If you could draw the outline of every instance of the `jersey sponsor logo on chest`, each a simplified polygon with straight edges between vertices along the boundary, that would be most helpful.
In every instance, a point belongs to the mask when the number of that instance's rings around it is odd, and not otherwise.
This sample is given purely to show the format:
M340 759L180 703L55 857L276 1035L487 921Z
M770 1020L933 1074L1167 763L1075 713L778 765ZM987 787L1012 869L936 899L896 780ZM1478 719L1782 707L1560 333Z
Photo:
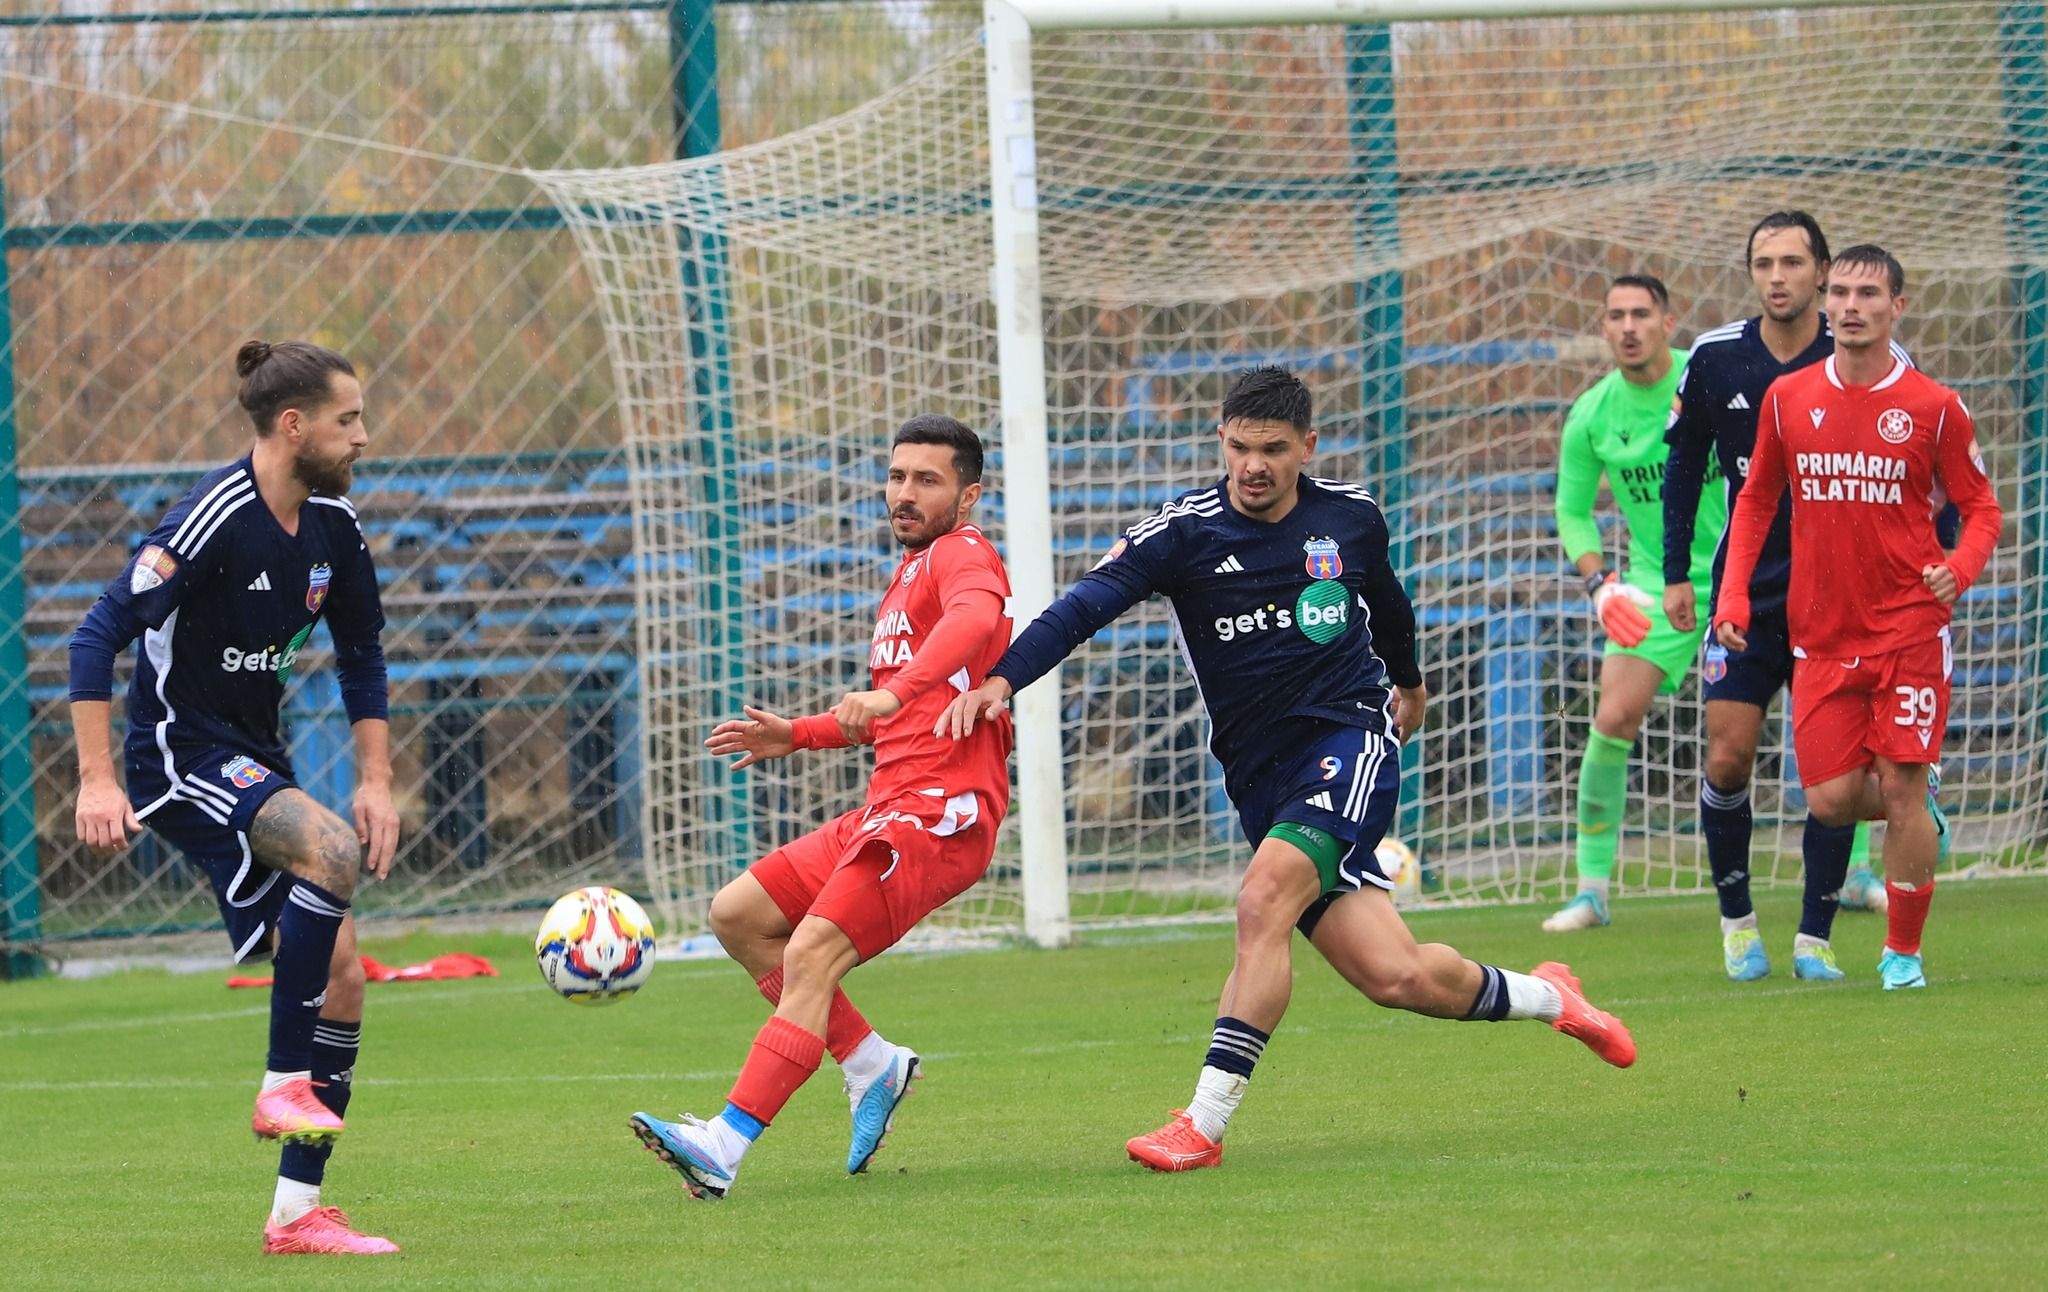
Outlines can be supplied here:
M1795 465L1798 475L1799 497L1802 501L1895 504L1902 502L1902 484L1907 479L1909 464L1905 459L1888 455L1856 452L1803 452L1795 454Z
M914 626L904 610L891 608L884 610L878 621L873 634L870 664L871 670L898 667L909 662L913 654L911 642L907 639L915 634Z

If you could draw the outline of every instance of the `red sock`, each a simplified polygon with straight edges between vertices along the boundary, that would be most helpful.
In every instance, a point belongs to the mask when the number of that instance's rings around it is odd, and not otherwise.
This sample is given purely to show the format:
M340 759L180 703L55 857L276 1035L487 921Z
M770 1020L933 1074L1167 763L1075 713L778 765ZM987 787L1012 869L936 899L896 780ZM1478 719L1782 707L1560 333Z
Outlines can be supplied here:
M820 1066L824 1048L823 1038L779 1017L771 1017L758 1033L727 1101L765 1125L770 1125L790 1097Z
M1934 888L1934 883L1931 878L1928 883L1910 892L1887 880L1888 908L1888 932L1885 945L1887 949L1903 954L1918 954Z
M842 1063L874 1029L840 988L835 990L828 1016L826 1046L836 1062ZM757 981L757 988L772 1005L780 1003L783 981L783 968L779 966Z

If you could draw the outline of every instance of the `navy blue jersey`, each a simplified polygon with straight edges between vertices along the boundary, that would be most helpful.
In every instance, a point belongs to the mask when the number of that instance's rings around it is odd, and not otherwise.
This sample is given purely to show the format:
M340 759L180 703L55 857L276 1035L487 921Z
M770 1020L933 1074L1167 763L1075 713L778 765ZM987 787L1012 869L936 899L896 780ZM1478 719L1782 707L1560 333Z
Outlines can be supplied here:
M140 636L143 644L128 693L128 758L169 762L178 746L213 746L242 753L291 774L278 719L286 684L316 622L326 617L335 646L344 702L351 720L386 717L384 664L379 640L383 619L373 564L352 505L342 498L314 496L300 509L297 535L287 533L259 494L249 457L208 474L166 514L94 606L71 641L71 699L110 700L113 657Z
M1105 559L1025 630L991 672L1021 690L1130 607L1156 593L1169 599L1180 640L1213 723L1212 750L1227 772L1269 752L1261 741L1295 717L1392 734L1389 685L1418 686L1413 609L1388 560L1388 527L1377 503L1359 486L1303 476L1296 506L1279 522L1254 521L1233 508L1224 481L1183 494L1125 532Z
M1688 581L1696 517L1710 451L1717 457L1724 478L1729 513L1746 479L1763 394L1778 377L1821 361L1835 351L1831 328L1824 313L1814 342L1782 365L1761 338L1761 316L1727 324L1698 336L1687 361L1665 438L1670 447L1664 477L1664 580L1668 584ZM1790 578L1790 496L1781 499L1751 580L1752 615L1758 618L1783 616ZM1726 559L1725 532L1717 545L1712 566L1716 602ZM1910 365L1906 352L1894 341L1893 353Z

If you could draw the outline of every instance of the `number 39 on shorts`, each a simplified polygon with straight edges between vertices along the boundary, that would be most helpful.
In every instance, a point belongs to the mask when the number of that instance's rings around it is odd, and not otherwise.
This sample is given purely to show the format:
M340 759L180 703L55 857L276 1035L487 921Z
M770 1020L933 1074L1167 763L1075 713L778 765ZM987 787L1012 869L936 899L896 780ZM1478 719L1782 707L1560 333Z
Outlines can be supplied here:
M1899 699L1900 713L1894 719L1895 724L1904 727L1924 727L1931 726L1937 714L1937 702L1934 688L1903 685L1894 688Z

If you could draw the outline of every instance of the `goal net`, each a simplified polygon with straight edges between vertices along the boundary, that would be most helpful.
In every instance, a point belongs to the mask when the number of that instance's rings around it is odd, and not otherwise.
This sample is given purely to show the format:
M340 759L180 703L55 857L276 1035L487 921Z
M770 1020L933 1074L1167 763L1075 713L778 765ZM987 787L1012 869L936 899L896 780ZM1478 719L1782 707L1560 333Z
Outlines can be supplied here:
M2039 7L1945 5L1259 29L1037 33L1032 48L1036 152L1002 151L997 182L1030 186L1040 232L1047 447L1004 442L992 296L990 125L983 48L973 41L859 110L786 136L691 163L537 174L572 226L601 299L636 504L649 861L655 888L687 913L745 861L855 803L868 765L857 754L812 755L733 776L702 753L707 727L749 702L787 713L816 711L861 681L890 551L880 496L887 437L910 414L945 411L981 428L996 449L983 515L1016 564L1018 542L1047 544L1063 589L1150 509L1220 475L1214 416L1231 375L1261 361L1297 369L1316 390L1320 473L1366 483L1388 506L1397 562L1418 604L1433 720L1409 751L1399 834L1424 856L1428 898L1523 901L1559 895L1568 870L1576 763L1589 731L1600 642L1551 520L1559 426L1570 400L1610 367L1595 315L1610 275L1649 271L1672 285L1685 339L1756 311L1742 240L1762 213L1791 206L1815 212L1836 244L1880 241L1908 266L1906 346L1971 405L2009 520L1995 561L1957 610L1957 688L1945 770L1960 863L1986 870L2040 866L2045 710L2040 691L2047 178ZM1015 820L1043 813L1064 819L1072 920L1079 926L1226 911L1246 849L1205 747L1208 730L1162 603L1151 603L1078 650L1056 680L1065 801L1020 798L992 876L949 911L953 931L1009 933L1021 925ZM1656 709L1637 745L1618 881L1626 893L1691 891L1705 884L1695 817L1701 741L1697 676ZM1795 877L1800 799L1779 709L1769 721L1755 786L1760 875ZM1005 508L1012 454L1044 452L1050 469L1050 522ZM1609 558L1625 540L1603 501Z

